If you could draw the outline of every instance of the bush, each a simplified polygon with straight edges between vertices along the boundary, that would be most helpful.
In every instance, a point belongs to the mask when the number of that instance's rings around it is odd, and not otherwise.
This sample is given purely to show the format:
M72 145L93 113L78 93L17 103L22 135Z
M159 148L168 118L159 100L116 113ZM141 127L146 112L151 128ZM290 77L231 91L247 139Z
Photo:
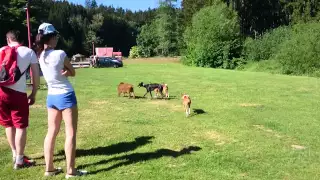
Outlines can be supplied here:
M291 37L291 28L289 27L280 27L266 33L262 36L255 39L251 38L247 38L244 44L243 54L244 58L250 61L256 61L267 60L279 51L279 47L280 45Z
M275 59L281 64L281 69L283 74L304 75L310 75L310 76L314 75L319 74L320 66L320 23L309 23L307 24L298 24L293 27L292 37L287 41L281 44L279 52L275 55Z
M250 61L244 66L240 66L236 69L241 70L242 70L254 72L266 72L276 74L281 74L281 66L278 61L269 59L271 60L263 61L258 61L260 62L254 61Z
M229 66L224 68L228 69L243 69L246 64L247 64L247 60L246 60L242 57L238 58L233 58L228 65Z
M182 60L183 64L204 67L210 67L215 68L219 67L224 68L229 68L233 67L232 62L233 57L239 57L241 44L240 39L240 28L237 15L235 11L234 11L225 4L219 1L215 5L204 8L194 15L192 21L192 25L186 29L184 36L185 41L187 47L185 56Z
M129 58L140 58L141 56L141 48L138 46L135 46L131 47L129 55Z

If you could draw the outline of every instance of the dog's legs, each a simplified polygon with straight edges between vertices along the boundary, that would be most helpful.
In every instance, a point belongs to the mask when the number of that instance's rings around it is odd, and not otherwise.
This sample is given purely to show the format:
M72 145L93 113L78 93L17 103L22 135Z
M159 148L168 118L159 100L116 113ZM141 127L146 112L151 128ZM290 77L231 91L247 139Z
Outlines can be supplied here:
M153 98L152 95L151 91L149 91L151 99Z
M148 92L148 90L144 95L143 97L145 97Z
M160 91L161 95L161 99L162 97L163 99L164 95L162 91Z
M134 99L135 99L135 95L133 91L132 94Z
M190 110L191 111L190 105L188 108L188 112L189 116L191 114Z
M183 103L184 111L187 118L188 116L187 106L184 104Z

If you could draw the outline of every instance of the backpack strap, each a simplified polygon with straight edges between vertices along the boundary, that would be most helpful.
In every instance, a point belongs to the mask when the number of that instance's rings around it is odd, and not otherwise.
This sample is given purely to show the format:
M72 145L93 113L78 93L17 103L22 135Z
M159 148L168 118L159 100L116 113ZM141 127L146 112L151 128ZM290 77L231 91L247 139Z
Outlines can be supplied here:
M17 49L21 46L23 45L19 44L15 46L12 46L12 48L14 48L17 52ZM31 65L29 65L25 71L21 73L21 76L23 76L28 69L29 71L29 69Z
M17 51L17 49L21 46L23 45L19 44L15 46L10 47L12 46L6 46L14 49ZM25 71L21 73L21 76L23 76L28 69L29 71L29 69L31 65L29 65Z
M29 65L25 71L21 73L21 77L22 76L24 75L26 71L30 69L31 65Z

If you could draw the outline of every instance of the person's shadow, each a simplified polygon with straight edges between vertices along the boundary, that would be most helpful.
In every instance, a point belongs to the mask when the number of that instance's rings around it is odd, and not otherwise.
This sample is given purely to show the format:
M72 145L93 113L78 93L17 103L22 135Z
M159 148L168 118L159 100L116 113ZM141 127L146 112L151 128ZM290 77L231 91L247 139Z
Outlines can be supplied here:
M165 156L170 157L176 158L183 155L187 155L192 153L192 151L197 151L201 150L201 148L196 146L190 146L188 147L183 149L179 151L175 151L168 149L161 149L154 151L156 152L139 153L135 153L118 157L112 158L107 160L103 160L92 164L88 164L79 166L78 168L84 168L89 166L100 165L108 163L114 161L123 161L121 162L104 169L102 169L95 171L90 172L90 174L96 174L100 172L106 171L110 171L111 170L122 166L129 165L140 162L145 161L156 159L158 159Z
M108 146L104 147L98 147L90 149L80 149L76 150L76 157L90 156L101 155L110 155L122 153L135 150L136 149L141 146L148 144L152 142L151 139L155 138L153 137L155 136L141 136L143 137L138 137L134 139L136 140L129 142L122 142ZM64 154L64 151L62 151L61 154Z
M148 144L152 142L151 139L155 138L153 137L155 136L142 136L141 137L137 137L134 141L126 142L122 142L108 146L102 147L97 147L89 149L77 149L76 152L76 157L90 156L103 155L109 155L118 154L135 150L136 149L141 146ZM64 150L60 150L55 156L63 156L63 158L57 158L56 157L55 162L59 162L60 161L65 160L65 154ZM37 158L35 159L40 159L44 158L43 155L42 157Z

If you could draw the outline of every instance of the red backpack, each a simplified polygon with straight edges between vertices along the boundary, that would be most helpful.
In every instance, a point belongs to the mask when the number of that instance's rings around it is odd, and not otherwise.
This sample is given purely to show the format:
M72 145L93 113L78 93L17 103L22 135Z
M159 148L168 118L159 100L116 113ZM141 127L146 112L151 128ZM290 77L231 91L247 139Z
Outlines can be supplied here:
M17 49L20 45L14 47L6 46L0 51L0 66L1 64L0 71L0 86L6 86L11 85L16 83L27 70L26 70L23 72L21 72L18 66L17 61Z

